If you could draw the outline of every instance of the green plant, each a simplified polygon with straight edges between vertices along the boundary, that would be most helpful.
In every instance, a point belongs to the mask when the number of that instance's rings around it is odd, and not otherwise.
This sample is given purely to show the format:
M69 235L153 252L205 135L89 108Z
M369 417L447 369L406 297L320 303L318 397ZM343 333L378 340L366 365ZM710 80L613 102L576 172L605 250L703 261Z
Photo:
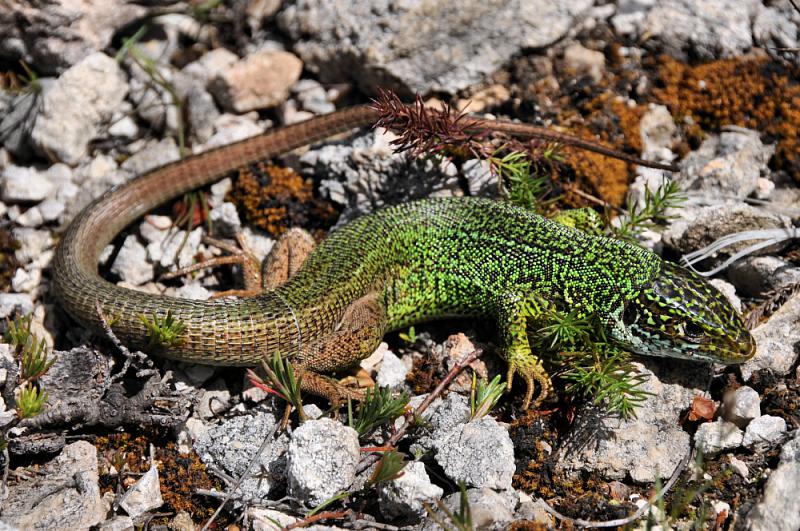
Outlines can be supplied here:
M301 420L306 420L302 402L301 387L302 378L296 375L293 367L290 361L283 358L278 351L268 360L265 356L262 360L262 367L273 387L266 385L262 378L252 371L248 370L248 374L253 384L265 391L275 395L284 400L298 411L298 414Z
M5 341L16 348L18 348L27 344L31 335L30 328L32 317L31 313L13 320L6 319L7 329L4 335Z
M16 408L17 414L20 419L32 418L38 415L43 411L47 398L47 393L31 382L26 382L20 389L16 402Z
M144 324L147 329L148 335L148 349L166 349L178 347L182 344L184 339L181 337L187 326L181 321L175 318L169 309L166 315L162 320L157 313L152 313L152 319L148 319L145 315L141 314L139 316L140 321Z
M651 229L658 225L663 224L670 219L675 218L666 213L667 209L679 207L686 199L677 182L665 180L653 193L647 186L645 189L644 202L641 206L635 202L633 198L629 197L627 203L627 216L620 216L618 226L611 228L612 234L619 239L635 241L637 236L647 229Z
M363 400L358 406L355 416L350 415L349 424L362 436L369 434L379 426L392 421L404 413L405 408L410 400L407 392L393 398L391 390L387 387L383 387L376 390L367 389Z
M400 339L409 344L415 344L418 338L414 326L410 326L407 333L401 332L397 335Z
M501 194L512 203L539 212L543 212L545 207L553 203L555 199L545 201L545 197L553 191L547 177L536 172L529 152L511 151L500 156L498 151L487 159L492 170L497 176ZM547 150L548 160L553 158L555 151Z
M480 418L488 414L500 400L506 388L506 383L501 381L501 376L497 375L489 382L484 379L477 380L476 374L473 371L470 395L470 400L471 420Z
M459 510L455 513L448 509L446 505L440 500L435 501L440 512L444 514L444 519L440 515L433 511L429 504L425 503L423 504L430 518L446 531L472 531L474 528L465 482L459 481L460 501Z
M381 458L375 466L374 470L365 484L364 488L368 489L383 482L390 481L399 478L403 473L404 468L407 466L404 455L394 450L384 452Z

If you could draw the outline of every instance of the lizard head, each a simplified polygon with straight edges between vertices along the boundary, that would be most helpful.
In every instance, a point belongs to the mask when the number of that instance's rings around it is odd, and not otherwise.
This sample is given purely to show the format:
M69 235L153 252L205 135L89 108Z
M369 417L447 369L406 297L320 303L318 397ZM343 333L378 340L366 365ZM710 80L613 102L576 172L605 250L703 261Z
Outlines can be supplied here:
M664 262L660 272L653 282L642 289L622 310L619 323L612 335L626 347L639 354L654 356L664 356L729 364L745 362L755 354L755 342L737 312L717 288L695 273L671 263Z

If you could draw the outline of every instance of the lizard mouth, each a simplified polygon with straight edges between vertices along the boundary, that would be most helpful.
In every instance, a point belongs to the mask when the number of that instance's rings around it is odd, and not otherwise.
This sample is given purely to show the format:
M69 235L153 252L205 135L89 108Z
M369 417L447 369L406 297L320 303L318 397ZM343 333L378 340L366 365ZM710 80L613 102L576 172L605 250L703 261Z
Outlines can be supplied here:
M755 355L757 346L754 338L749 331L743 330L738 336L727 342L720 358L719 363L740 363L749 360Z

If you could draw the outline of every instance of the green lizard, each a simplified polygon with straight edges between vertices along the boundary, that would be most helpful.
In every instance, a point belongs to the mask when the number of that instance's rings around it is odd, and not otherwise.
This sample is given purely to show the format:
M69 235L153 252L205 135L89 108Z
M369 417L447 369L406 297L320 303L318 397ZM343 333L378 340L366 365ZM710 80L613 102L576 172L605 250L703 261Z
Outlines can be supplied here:
M313 252L302 234L293 230L277 243L265 269L264 291L256 296L199 301L169 298L122 288L105 281L97 273L98 255L120 230L158 204L223 176L228 170L373 121L375 113L360 106L272 132L156 169L99 198L76 218L61 239L53 262L53 286L66 311L86 326L99 331L98 302L104 314L114 316L113 330L124 342L141 347L147 343L147 329L140 315L165 317L168 311L185 326L179 345L162 349L158 354L178 360L219 365L253 365L276 351L290 357L306 391L329 397L334 402L345 396L357 397L361 394L324 375L353 365L371 353L386 332L426 320L455 316L495 318L500 328L501 353L508 362L508 386L516 373L528 384L524 406L528 407L538 382L537 404L550 391L550 381L525 334L531 308L547 306L601 319L609 336L620 346L641 354L727 363L739 363L754 355L754 341L735 311L718 290L698 276L632 244L581 232L511 205L480 198L429 199L383 209L333 231ZM289 261L274 259L283 254Z

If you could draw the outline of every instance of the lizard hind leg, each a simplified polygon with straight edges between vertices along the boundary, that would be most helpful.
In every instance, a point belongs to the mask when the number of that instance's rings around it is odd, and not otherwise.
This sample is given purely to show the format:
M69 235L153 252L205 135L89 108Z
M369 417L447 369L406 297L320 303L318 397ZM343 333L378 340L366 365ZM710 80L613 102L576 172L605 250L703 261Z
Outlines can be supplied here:
M549 307L549 302L535 294L508 293L500 297L497 306L497 314L501 344L500 354L508 362L507 381L508 391L511 387L514 375L517 374L525 380L527 387L522 407L527 410L532 404L535 409L552 391L552 386L550 378L541 361L532 351L527 334L527 320L541 317ZM539 392L534 399L533 395L537 382L539 386Z
M347 387L337 380L320 373L329 373L351 368L374 352L384 335L387 323L387 313L383 301L375 294L369 294L355 301L347 308L333 332L304 347L294 363L295 370L302 375L301 387L304 391L328 399L335 408L347 398L358 400L363 399L363 391Z
M284 283L298 271L316 246L313 236L306 230L299 228L291 228L283 234L273 246L270 252L263 262L261 269L261 286L264 290L277 288Z

